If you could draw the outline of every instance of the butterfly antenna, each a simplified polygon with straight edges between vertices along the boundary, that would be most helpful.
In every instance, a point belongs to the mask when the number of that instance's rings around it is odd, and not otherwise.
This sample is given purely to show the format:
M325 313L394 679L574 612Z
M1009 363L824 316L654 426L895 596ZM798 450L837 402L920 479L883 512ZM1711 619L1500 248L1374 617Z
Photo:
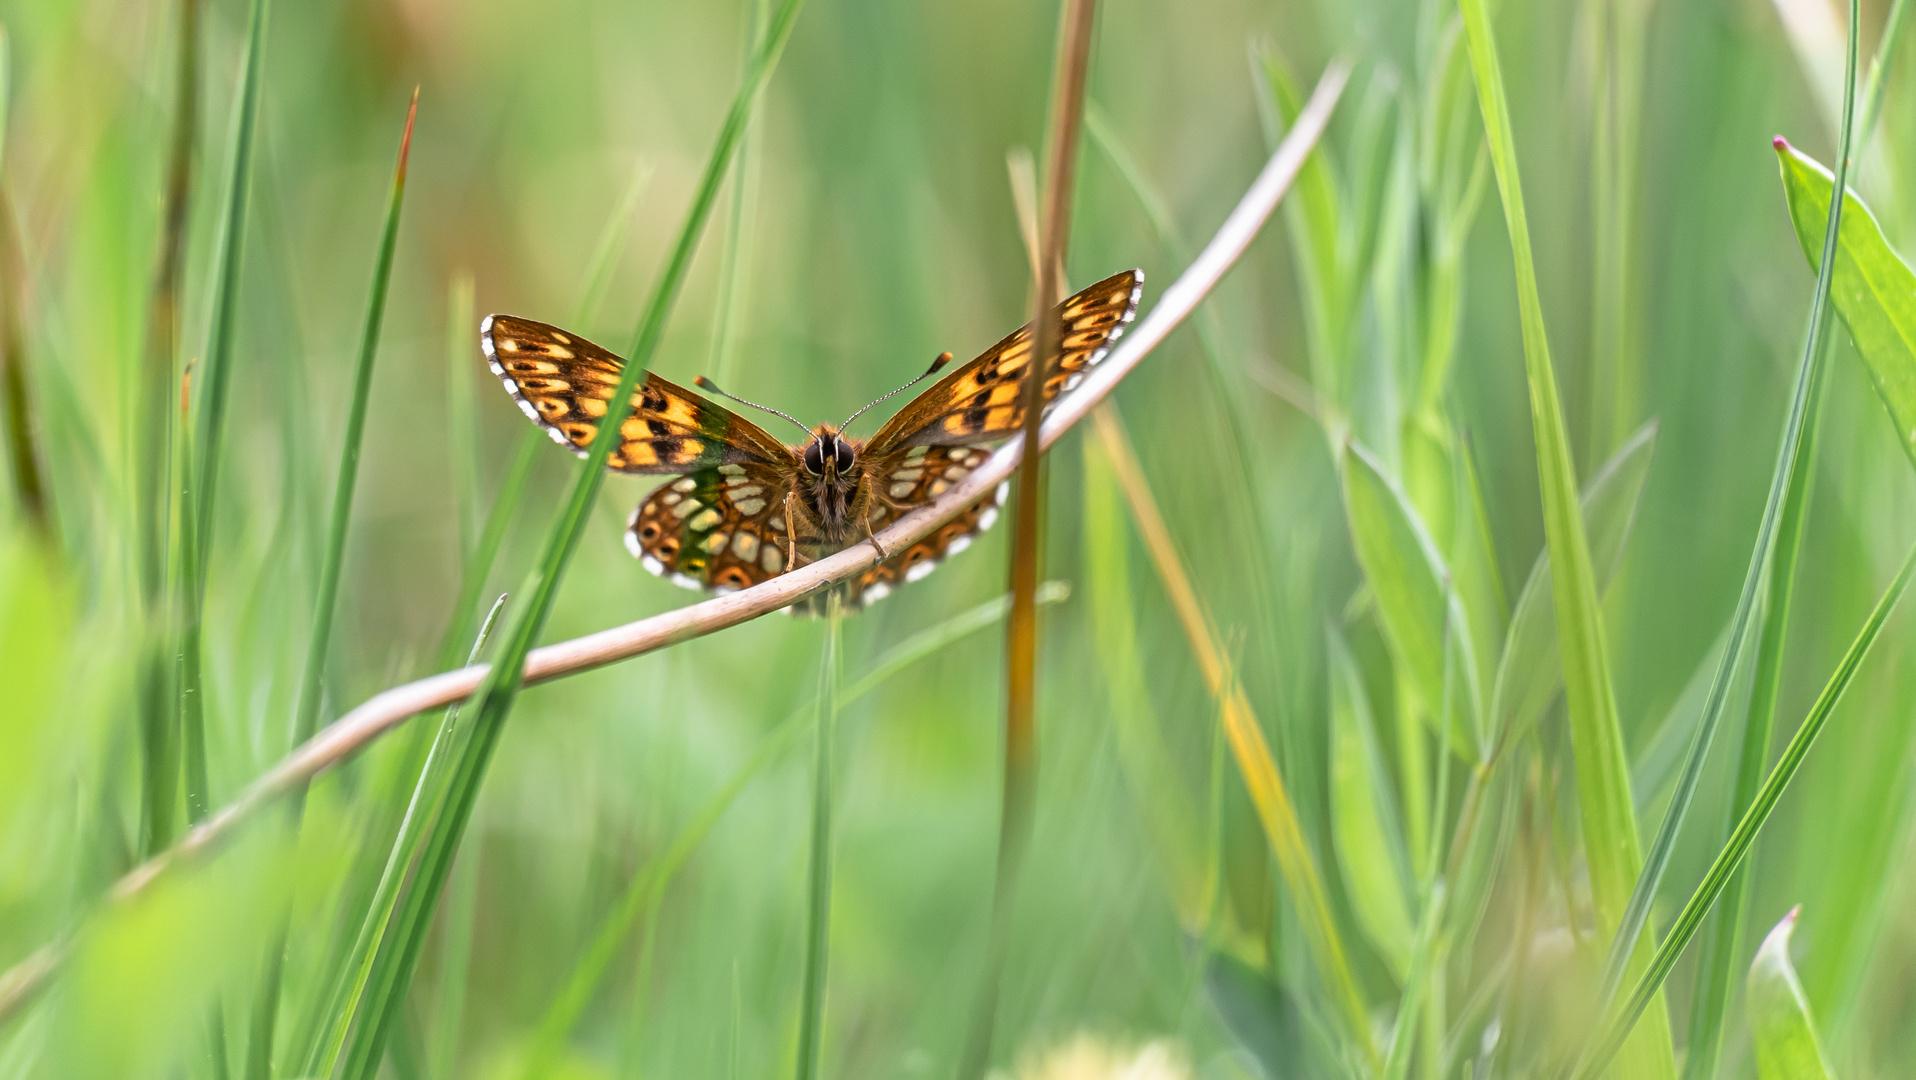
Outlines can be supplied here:
M953 358L953 354L948 351L940 354L925 372L910 382L874 400L852 414L840 427L841 431L845 430L857 417L874 406L908 389L939 371L946 364Z
M740 398L725 391L703 376L696 376L694 382L697 387L740 404L782 417L795 424L810 437L814 437L811 429L801 422L787 413Z

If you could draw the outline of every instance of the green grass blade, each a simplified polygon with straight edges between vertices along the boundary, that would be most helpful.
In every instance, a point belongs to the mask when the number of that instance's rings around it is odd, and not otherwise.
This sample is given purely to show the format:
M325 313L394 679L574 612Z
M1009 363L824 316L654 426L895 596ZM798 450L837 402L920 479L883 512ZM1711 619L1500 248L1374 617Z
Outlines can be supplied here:
M1311 958L1346 1028L1344 1033L1368 1066L1380 1065L1382 1058L1371 1037L1366 1003L1356 981L1316 855L1301 822L1296 803L1270 749L1257 714L1240 681L1231 679L1223 648L1172 539L1116 408L1108 403L1093 413L1101 444L1125 494L1133 522L1151 558L1211 694L1219 706L1225 737L1247 794L1299 916Z
M342 445L311 629L288 746L300 746L316 731L353 505L372 382L396 247L418 96L415 90L407 115L378 248L354 374L346 427ZM248 1080L269 1080L280 994L280 966L285 945L283 938L269 946L267 970L254 1006L256 1013L248 1055ZM290 815L295 836L303 812L304 790L292 795Z
M327 1006L326 1017L331 1026L323 1042L314 1048L303 1072L314 1075L332 1075L368 986L372 984L387 929L413 868L421 840L442 810L444 794L452 773L451 765L466 732L458 723L461 705L452 705L445 710L363 921ZM473 663L479 658L507 599L503 593L494 603L471 646L466 662Z
M192 379L196 385L187 449L177 457L182 461L180 587L181 626L179 692L188 819L196 823L211 810L205 761L202 626L211 524L236 322L241 264L248 217L254 138L264 60L269 0L251 0L244 65L236 107L233 148L221 237L216 257L214 307L203 361Z
M1490 734L1493 745L1506 745L1525 736L1533 728L1562 686L1553 580L1547 550L1537 556L1515 606L1496 673L1490 708ZM1580 498L1599 590L1607 590L1616 572L1635 518L1654 453L1657 426L1653 423L1640 428L1584 486Z
M710 366L719 385L732 386L737 367L740 315L747 294L745 262L750 250L758 192L760 146L763 140L763 125L749 126L734 165L725 243L721 262ZM753 0L745 29L744 61L748 64L761 30L768 18L769 0Z
M1746 811L1679 914L1628 999L1608 1023L1578 1075L1585 1078L1598 1076L1661 984L1744 858L1841 698L1916 571L1916 550L1913 546L1897 574L1874 607Z
M1880 116L1887 85L1886 75L1907 22L1908 0L1894 0L1887 16L1861 97L1856 130L1860 156L1867 153L1877 121Z
M301 678L299 699L292 726L290 745L297 746L310 738L316 728L338 594L351 518L374 370L396 249L418 94L415 90L405 123L375 265L354 374L350 402L330 514L312 630Z
M1745 1001L1755 1048L1757 1071L1760 1080L1828 1080L1832 1077L1805 994L1789 956L1789 944L1801 907L1793 909L1767 934L1748 972Z
M474 937L479 891L480 860L477 851L468 851L458 859L453 870L441 940L439 979L440 992L435 1003L427 1057L428 1075L437 1080L451 1080L455 1073L467 995L467 985L474 949Z
M833 865L834 750L836 721L839 708L839 647L842 618L838 593L829 597L814 735L814 768L803 975L795 1070L797 1080L813 1080L820 1072L822 1064L822 1028L828 959Z
M1547 545L1551 559L1571 738L1591 888L1599 926L1605 931L1625 923L1632 880L1637 879L1641 861L1624 744L1612 684L1602 613L1585 525L1578 503L1578 488L1545 328L1501 67L1486 0L1461 0L1480 108L1512 245ZM1659 1008L1650 1027L1632 1048L1626 1069L1635 1077L1674 1077L1676 1069L1667 1018ZM1640 965L1647 961L1648 944L1640 950L1626 945L1623 953Z
M1807 522L1806 510L1815 475L1814 464L1823 388L1828 376L1826 354L1813 374L1802 439L1803 450L1793 467L1782 512L1751 691L1741 732L1738 767L1726 821L1734 821L1751 805L1769 758L1786 633L1791 613L1797 561ZM1686 1080L1710 1080L1715 1074L1732 983L1741 952L1743 913L1750 887L1749 868L1738 868L1699 961L1698 987L1693 995L1688 1052L1685 1063Z
M1441 933L1445 916L1445 891L1442 881L1434 884L1419 927L1392 1031L1390 1048L1381 1072L1382 1080L1405 1080L1409 1075L1420 1021L1435 1005L1436 990L1441 984L1439 955L1442 950ZM1440 1053L1441 1045L1426 1046L1426 1057Z
M1827 313L1834 275L1819 270L1813 294L1806 341L1758 535L1732 622L1729 640L1671 800L1643 866L1606 959L1598 999L1598 1015L1606 1013L1626 973L1626 964L1640 952L1639 937L1650 916L1650 907L1673 852L1676 838L1695 793L1718 725L1727 703L1734 673L1741 659L1756 605L1769 578L1777 530L1808 422L1808 403L1828 329ZM1841 186L1847 171L1854 109L1858 8L1852 0L1846 60L1843 119L1838 144L1840 165L1835 184ZM1842 216L1840 202L1827 219L1820 265L1834 263ZM1667 1026L1667 1018L1659 1015L1658 1022Z
M471 741L452 778L443 815L427 839L416 885L401 908L393 938L394 958L389 971L368 996L364 1018L341 1061L345 1080L372 1080L409 983L430 921L496 743L521 689L525 657L539 637L602 482L614 438L595 438L587 459L533 569L519 605L508 620L497 658L468 705L474 716ZM677 239L642 316L612 401L626 401L649 365L752 108L789 35L803 0L781 0L718 136ZM623 416L609 412L601 426L615 431Z
M578 304L573 316L573 324L579 326L592 325L619 262L619 255L624 247L629 225L655 170L650 164L642 160L635 164L632 177L623 196L602 230L588 262ZM468 356L471 352L473 326L468 326L465 331Z
M461 562L460 591L441 643L437 666L443 670L457 666L472 636L480 592L485 586L508 529L513 522L539 452L548 441L539 429L526 429L480 530ZM432 728L418 727L405 758L391 770L391 787L385 798L385 820L398 822L401 842L387 862L410 868L416 859L416 839L405 839L404 825L416 800L429 762L436 761L442 771L451 768L454 750L438 747ZM591 259L573 319L575 325L588 324L598 306L627 229L651 171L641 165L622 200L606 220ZM365 943L381 941L390 910L371 910L360 930L360 945L335 972L333 992L313 1018L313 1030L343 1032L342 1010L349 1012L364 984L353 982L352 965L366 956ZM469 369L476 352L471 336L478 324L471 316L469 296L462 304L455 284L449 351L455 385L464 386L470 398ZM461 434L457 408L453 412L455 434L451 446L455 476L468 472L478 453L469 416ZM308 1071L318 1070L322 1055L338 1051L337 1042L329 1043L316 1036L308 1048ZM445 1053L428 1054L429 1064L445 1060ZM432 790L442 793L446 780L441 776ZM473 500L477 499L477 475L472 476ZM442 1016L441 1025L457 1023ZM372 894L380 888L368 881Z

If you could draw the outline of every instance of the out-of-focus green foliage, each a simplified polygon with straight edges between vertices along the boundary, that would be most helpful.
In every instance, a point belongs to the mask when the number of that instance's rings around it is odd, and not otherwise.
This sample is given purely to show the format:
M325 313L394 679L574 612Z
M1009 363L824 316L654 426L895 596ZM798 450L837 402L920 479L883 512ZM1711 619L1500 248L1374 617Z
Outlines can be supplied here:
M1217 701L1101 447L1053 455L1045 577L1071 589L1045 609L1036 823L1006 952L995 1065L1011 1072L1076 1034L1177 1041L1193 1078L1544 1076L1586 1041L1626 832L1657 829L1746 571L1791 392L1829 185L1842 6L1792 0L1473 2L1494 39L1510 124L1501 149L1484 138L1480 43L1442 0L1160 4L1100 4L1068 278L1143 266L1149 306L1234 204L1333 55L1355 64L1332 128L1266 233L1194 319L1119 387L1114 403L1236 690L1262 723L1330 911L1301 918L1222 740ZM0 346L17 359L29 415L0 441L38 454L53 533L41 534L10 485L0 496L0 971L65 941L61 974L0 1019L0 1078L236 1076L276 914L290 911L275 1067L298 1076L378 888L436 718L422 717L315 784L298 840L262 828L126 906L103 903L163 803L177 832L186 778L154 788L142 771L143 670L189 615L147 594L149 562L180 572L180 520L151 536L143 486L192 460L150 461L150 425L205 389L216 309L232 312L201 618L205 785L216 808L288 750L399 116L415 83L421 104L318 714L323 724L373 693L462 659L491 598L518 590L581 465L528 427L477 352L476 318L511 311L623 348L664 264L768 4L389 0L271 6L233 303L217 304L250 2L200 0L199 99L176 368L156 379L148 336L175 94L179 2L0 0L9 60L0 177ZM774 617L524 693L504 729L380 1063L390 1078L786 1075L799 1029L813 761L778 751L817 692L824 626ZM700 374L807 421L839 418L950 350L969 357L1025 319L1031 283L1004 162L1041 147L1056 5L806 2L652 360L674 382ZM1913 842L1916 682L1910 614L1877 604L1916 536L1907 326L1912 79L1897 48L1883 66L1881 122L1860 152L1832 291L1837 311L1787 621L1772 664L1778 744L1813 719L1747 861L1750 889L1730 951L1719 1077L1766 1070L1756 943L1796 903L1811 912L1788 991L1833 1076L1899 1075L1916 1040ZM982 968L998 816L1003 530L843 626L823 1076L949 1076ZM604 480L542 640L556 641L682 605L690 596L640 570L619 535L648 478ZM1698 933L1682 906L1719 856L1739 748L1718 739L1652 909ZM1570 617L1607 644L1607 672L1576 665L1567 704L1554 555L1579 507L1589 557ZM1589 770L1579 712L1609 724L1631 770ZM1506 216L1496 157L1522 165L1523 225ZM1348 956L1329 979L1307 943L1329 929ZM1556 403L1531 408L1544 329ZM1691 1016L1691 967L1676 965L1666 1009ZM1867 58L1892 5L1869 3L1861 28ZM1602 774L1606 822L1592 830L1585 787ZM1376 1066L1350 1037L1354 1008L1376 1043ZM1790 140L1780 200L1769 142Z

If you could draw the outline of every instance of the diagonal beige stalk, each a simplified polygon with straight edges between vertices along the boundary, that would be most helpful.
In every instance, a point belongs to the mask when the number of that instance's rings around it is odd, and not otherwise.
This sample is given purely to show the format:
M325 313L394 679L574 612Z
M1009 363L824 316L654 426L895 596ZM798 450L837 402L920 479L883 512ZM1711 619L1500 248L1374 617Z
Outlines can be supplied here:
M1280 870L1303 919L1315 961L1350 1029L1349 1034L1375 1066L1379 1061L1366 1006L1351 971L1318 866L1302 830L1295 809L1242 684L1231 675L1226 652L1190 579L1149 487L1115 407L1107 404L1093 415L1100 441L1124 492L1135 523L1184 630L1209 691L1219 703L1226 737Z

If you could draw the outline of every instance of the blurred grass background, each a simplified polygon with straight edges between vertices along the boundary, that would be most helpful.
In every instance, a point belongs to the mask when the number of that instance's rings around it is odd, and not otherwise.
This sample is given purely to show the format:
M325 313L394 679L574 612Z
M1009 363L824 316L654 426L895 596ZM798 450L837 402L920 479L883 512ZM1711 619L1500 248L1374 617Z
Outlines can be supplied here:
M1204 311L1116 394L1149 487L1285 775L1381 1038L1396 1016L1408 943L1367 894L1383 843L1420 912L1432 830L1448 835L1469 774L1433 735L1354 545L1340 436L1365 444L1480 588L1485 674L1543 538L1508 239L1478 148L1483 138L1451 6L1419 0L1171 5L1112 0L1101 7L1088 90L1102 121L1084 153L1069 271L1074 284L1142 265L1148 305L1240 195L1284 124L1269 70L1306 85L1340 51L1358 63L1323 156L1341 200L1342 343L1324 344L1301 189ZM373 254L407 95L422 97L321 718L436 667L471 545L527 427L478 356L475 313L513 311L623 347L739 77L757 4L347 0L274 6L268 30L205 614L207 769L215 807L286 752ZM1654 830L1749 555L1811 294L1768 146L1776 132L1825 161L1835 142L1827 36L1841 14L1816 0L1502 4L1496 23L1572 448L1584 481L1649 420L1655 451L1603 614L1643 832ZM526 693L498 749L386 1066L400 1076L748 1076L787 1070L798 1017L810 770L786 752L750 780L619 948L553 1057L533 1055L534 1035L623 892L816 690L823 627L771 618ZM15 488L0 509L0 965L90 918L102 889L143 854L140 660L169 624L141 601L138 417L175 81L177 4L97 0L0 1L10 60L2 184L16 250L5 276L52 523L45 543ZM1046 576L1073 588L1045 617L1037 822L1005 972L997 1061L1089 1031L1117 1039L1174 1038L1200 1077L1361 1074L1237 776L1218 754L1219 709L1089 431L1053 453ZM699 374L806 419L835 419L915 373L942 348L970 356L1023 320L1030 285L1006 154L1040 141L1057 12L1034 4L901 5L808 0L753 123L739 213L724 196L655 363L676 382ZM840 1076L947 1076L982 969L997 822L1002 650L991 628L952 641L891 675L839 717L839 819L824 1067ZM393 837L386 795L420 744L403 732L315 785L297 851L267 831L90 928L51 990L0 1028L0 1076L229 1076L244 1059L246 1005L285 896L293 903L278 1075L290 1075ZM1916 667L1907 612L1892 621L1757 850L1746 950L1794 904L1803 989L1841 1074L1894 1076L1916 1047L1916 933L1909 862ZM1495 1013L1518 1048L1484 1056L1511 1076L1578 1017L1594 949L1561 703L1535 729L1481 931L1451 942L1438 985L1459 1056L1419 1051L1418 1075L1464 1075ZM1908 464L1845 335L1836 335L1778 712L1790 731L1898 563L1916 516ZM205 352L247 5L205 0L179 359ZM649 480L610 479L544 636L557 641L687 602L625 554L619 532ZM994 598L1004 585L1004 532L843 628L849 683L900 642ZM1883 121L1858 185L1895 243L1909 245L1909 81L1892 65ZM578 463L542 444L480 605L519 583ZM1663 892L1678 904L1716 851L1735 757L1719 751ZM1339 763L1363 759L1388 827L1341 829ZM1321 1048L1290 1074L1259 1048L1258 1031ZM1433 369L1434 314L1456 311L1455 359ZM1753 1069L1739 1012L1731 1013L1724 1075ZM1679 1047L1693 972L1687 960L1669 984ZM1872 54L1888 5L1864 4L1864 55ZM1480 519L1482 557L1459 554L1464 520ZM1277 392L1315 383L1315 418ZM594 252L611 236L604 288L589 289ZM724 304L727 249L739 268L735 305Z

